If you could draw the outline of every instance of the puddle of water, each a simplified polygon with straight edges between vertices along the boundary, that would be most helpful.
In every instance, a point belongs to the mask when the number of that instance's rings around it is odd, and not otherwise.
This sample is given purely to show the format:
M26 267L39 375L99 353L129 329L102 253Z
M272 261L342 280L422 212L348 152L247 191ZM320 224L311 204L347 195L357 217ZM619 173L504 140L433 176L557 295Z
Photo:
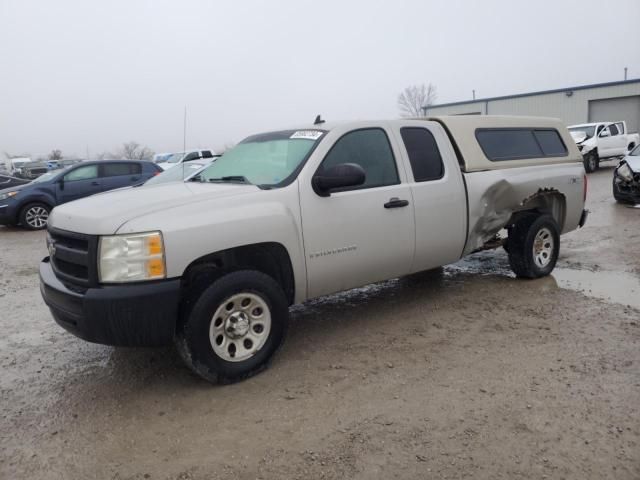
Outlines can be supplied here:
M600 271L594 272L586 270L575 270L563 268L555 268L551 274L555 279L559 287L579 291L587 295L602 299L608 302L618 303L631 306L640 309L640 279L633 275L625 272L616 272Z

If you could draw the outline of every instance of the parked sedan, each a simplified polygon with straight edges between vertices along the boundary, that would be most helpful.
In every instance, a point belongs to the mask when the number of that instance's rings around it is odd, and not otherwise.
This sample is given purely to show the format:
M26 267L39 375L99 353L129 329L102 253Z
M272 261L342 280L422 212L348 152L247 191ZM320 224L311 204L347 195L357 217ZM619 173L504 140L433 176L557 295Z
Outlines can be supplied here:
M8 175L4 175L0 174L0 189L4 189L12 187L29 183L29 181L27 180L14 177Z
M629 203L636 204L640 203L640 145L638 145L623 159L614 171L613 186L613 194L616 201L623 203Z
M57 205L82 198L93 194L141 183L163 171L160 167L151 162L127 160L107 160L109 161L85 162L62 170L50 171L27 184L0 190L0 224L10 225L21 224L25 229L35 230L45 228L50 211Z

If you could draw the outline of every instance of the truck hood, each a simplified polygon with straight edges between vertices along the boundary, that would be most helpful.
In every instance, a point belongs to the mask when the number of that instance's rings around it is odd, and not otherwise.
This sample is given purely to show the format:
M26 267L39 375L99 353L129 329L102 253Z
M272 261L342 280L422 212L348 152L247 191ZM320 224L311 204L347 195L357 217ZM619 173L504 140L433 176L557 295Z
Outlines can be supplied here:
M95 195L58 206L52 212L49 218L49 226L59 229L80 233L97 235L114 234L125 223L136 218L159 211L167 211L191 203L239 195L259 191L258 186L239 184L218 184L190 182L174 182L170 183L122 189Z

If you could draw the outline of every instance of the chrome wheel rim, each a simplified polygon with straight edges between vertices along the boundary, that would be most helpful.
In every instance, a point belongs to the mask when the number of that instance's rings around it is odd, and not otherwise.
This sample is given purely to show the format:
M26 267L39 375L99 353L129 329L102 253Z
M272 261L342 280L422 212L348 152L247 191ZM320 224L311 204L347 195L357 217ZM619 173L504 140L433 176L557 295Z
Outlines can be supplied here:
M589 159L589 162L590 170L595 170L596 166L596 160L594 156L592 154Z
M33 228L42 228L46 226L48 218L49 213L45 207L36 206L28 209L25 215L25 219L28 225Z
M548 228L543 228L538 231L535 237L533 244L533 250L534 262L538 267L543 268L549 264L551 260L554 248L554 239L552 233Z
M269 308L264 299L253 293L240 293L227 298L217 309L211 320L209 334L211 346L216 354L225 361L234 362L243 361L255 355L264 345L269 335L271 327L271 317Z

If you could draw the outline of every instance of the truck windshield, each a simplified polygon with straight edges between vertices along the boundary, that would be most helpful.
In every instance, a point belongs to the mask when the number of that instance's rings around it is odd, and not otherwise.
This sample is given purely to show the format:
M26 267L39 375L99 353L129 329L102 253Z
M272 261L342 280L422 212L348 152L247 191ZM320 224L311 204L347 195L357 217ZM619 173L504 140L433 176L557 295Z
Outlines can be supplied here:
M182 158L184 155L184 153L175 153L171 155L166 159L167 164L168 163L179 163Z
M325 132L318 130L287 130L256 135L249 137L227 152L197 176L201 182L228 181L232 182L242 178L244 182L267 187L277 185L291 175L306 158Z
M586 134L587 138L592 138L595 132L595 126L593 125L591 126L575 127L569 128L570 133L571 132L582 132Z

